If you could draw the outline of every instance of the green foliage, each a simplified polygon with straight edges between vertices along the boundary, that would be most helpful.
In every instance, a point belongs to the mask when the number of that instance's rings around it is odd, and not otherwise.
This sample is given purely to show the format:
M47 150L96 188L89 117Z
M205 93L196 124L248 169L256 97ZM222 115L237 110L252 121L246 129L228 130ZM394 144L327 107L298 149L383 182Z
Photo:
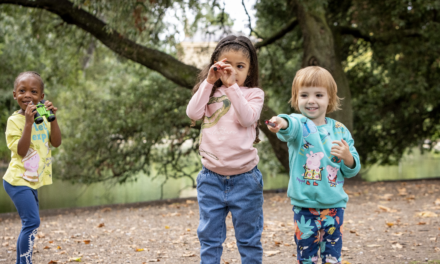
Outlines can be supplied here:
M53 168L58 168L55 174L64 179L76 182L89 183L114 179L121 183L126 181L135 173L141 171L149 174L153 165L159 166L158 174L171 177L190 176L200 166L184 166L194 161L192 154L195 150L195 145L181 146L187 140L194 140L198 135L197 130L189 129L189 121L186 117L186 104L191 96L189 90L184 90L159 75L131 62L119 63L98 63L87 71L92 73L85 80L81 80L84 85L63 95L66 108L72 110L63 114L64 123L69 125L63 129L63 134L67 139L63 144L63 151L59 157L59 163ZM106 62L111 62L109 57Z
M416 1L406 2L384 1L334 1L323 4L326 8L327 22L332 27L337 52L346 71L352 96L354 119L354 136L357 148L365 165L377 163L384 164L396 164L407 149L418 144L425 138L435 139L439 137L440 103L440 48L440 37L438 33L440 26L438 14L440 7L439 1ZM300 68L303 50L300 28L297 27L281 39L259 51L259 56L263 86L268 96L269 105L278 112L294 112L287 103L290 98L291 83L296 71ZM269 36L295 15L295 5L289 5L289 1L278 0L276 1L259 1L256 7L258 20L256 31L264 37ZM345 32L344 27L359 31L362 38Z
M70 181L89 183L111 179L120 182L130 181L136 172L156 173L166 177L186 177L201 167L196 157L198 128L189 128L189 121L184 111L191 95L189 90L177 86L158 74L114 54L86 32L66 23L57 16L40 9L30 9L12 5L0 5L0 120L0 126L4 131L7 118L18 107L12 97L13 79L22 71L35 70L41 74L46 85L45 95L60 109L58 114L63 136L63 145L54 153L56 160L54 175ZM349 80L353 106L356 145L364 164L392 164L397 162L405 150L415 145L424 138L438 138L440 129L440 68L439 1L419 0L409 2L356 0L352 1L320 1L313 4L325 8L328 24L333 30L337 53ZM116 31L142 45L176 55L177 34L182 34L182 25L178 21L183 18L183 33L190 35L200 30L207 33L215 26L229 26L233 23L217 1L170 0L150 1L106 1L74 0L75 4L108 23L107 31ZM303 43L301 30L298 26L282 38L258 51L260 66L261 86L265 92L267 104L278 113L290 113L291 84L296 71L301 67ZM297 15L293 0L257 1L257 25L254 29L263 39L271 36ZM277 172L285 170L276 159L267 140L258 145L263 170ZM0 159L7 162L10 153L0 139Z

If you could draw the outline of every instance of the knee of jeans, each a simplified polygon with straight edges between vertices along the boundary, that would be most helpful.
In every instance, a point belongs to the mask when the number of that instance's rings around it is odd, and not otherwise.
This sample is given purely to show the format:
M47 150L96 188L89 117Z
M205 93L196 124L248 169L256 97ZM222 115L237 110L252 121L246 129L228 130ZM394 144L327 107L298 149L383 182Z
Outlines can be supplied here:
M33 218L27 219L27 221L23 224L27 227L34 229L38 228L40 225L40 219L39 217L37 218Z

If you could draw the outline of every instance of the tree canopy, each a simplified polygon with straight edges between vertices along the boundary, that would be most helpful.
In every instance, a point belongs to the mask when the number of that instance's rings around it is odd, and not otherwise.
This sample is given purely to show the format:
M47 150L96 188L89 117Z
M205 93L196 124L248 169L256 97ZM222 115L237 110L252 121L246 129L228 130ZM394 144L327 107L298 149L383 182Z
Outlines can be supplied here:
M188 176L199 168L194 156L197 151L196 139L200 127L190 128L185 111L199 69L178 60L177 53L179 46L178 34L191 35L199 31L206 32L212 25L221 28L232 23L219 1L167 0L120 1L62 0L0 0L0 97L1 125L4 129L7 118L16 107L11 92L15 75L24 70L39 70L47 84L46 95L59 105L64 141L58 152L58 174L61 178L89 183L114 178L123 183L139 171L151 172L153 166L155 175L164 174L174 177ZM262 87L266 94L266 105L262 115L262 121L277 113L292 113L289 104L291 84L296 70L309 65L319 65L330 70L338 84L339 96L343 98L343 110L331 115L351 128L363 164L395 164L405 151L425 138L437 138L439 129L440 70L439 2L432 0L419 1L315 0L259 0L255 5L257 24L250 33L261 41L254 44L258 50ZM277 171L288 169L287 148L263 125L259 126L268 139L258 146L262 160L261 164ZM6 153L4 142L0 142L0 153ZM179 22L169 22L174 15Z

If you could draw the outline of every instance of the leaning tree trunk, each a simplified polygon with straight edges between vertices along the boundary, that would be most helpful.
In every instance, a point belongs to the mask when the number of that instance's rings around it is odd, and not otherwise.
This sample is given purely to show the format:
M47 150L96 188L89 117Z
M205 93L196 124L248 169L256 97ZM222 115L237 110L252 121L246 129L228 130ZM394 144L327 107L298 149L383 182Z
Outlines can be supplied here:
M302 32L303 38L304 53L302 63L302 67L313 66L319 66L328 70L334 78L338 87L338 95L342 99L342 109L331 114L329 116L341 122L351 131L353 127L353 119L351 97L347 78L343 70L341 62L335 51L335 44L332 32L326 21L325 9L320 0L296 0L296 5L297 15Z

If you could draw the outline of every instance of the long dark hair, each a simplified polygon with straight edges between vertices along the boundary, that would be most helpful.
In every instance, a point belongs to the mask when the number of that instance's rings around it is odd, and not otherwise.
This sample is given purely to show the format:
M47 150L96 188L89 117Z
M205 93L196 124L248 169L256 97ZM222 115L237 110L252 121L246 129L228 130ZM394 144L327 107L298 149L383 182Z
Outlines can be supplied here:
M245 36L241 36L229 35L219 41L216 47L211 56L209 64L205 66L199 74L197 79L198 81L194 87L192 91L193 96L197 92L200 86L207 77L210 69L215 62L219 60L219 56L223 53L231 50L236 51L241 51L250 61L250 66L248 75L245 80L244 85L246 87L252 88L255 87L259 87L259 76L258 59L255 47L249 39ZM211 92L210 97L212 97L216 90L223 85L222 81L219 78L214 84ZM257 123L256 132L256 138L254 142L255 144L260 142L259 135L259 129ZM192 119L191 127L195 125L195 121Z

